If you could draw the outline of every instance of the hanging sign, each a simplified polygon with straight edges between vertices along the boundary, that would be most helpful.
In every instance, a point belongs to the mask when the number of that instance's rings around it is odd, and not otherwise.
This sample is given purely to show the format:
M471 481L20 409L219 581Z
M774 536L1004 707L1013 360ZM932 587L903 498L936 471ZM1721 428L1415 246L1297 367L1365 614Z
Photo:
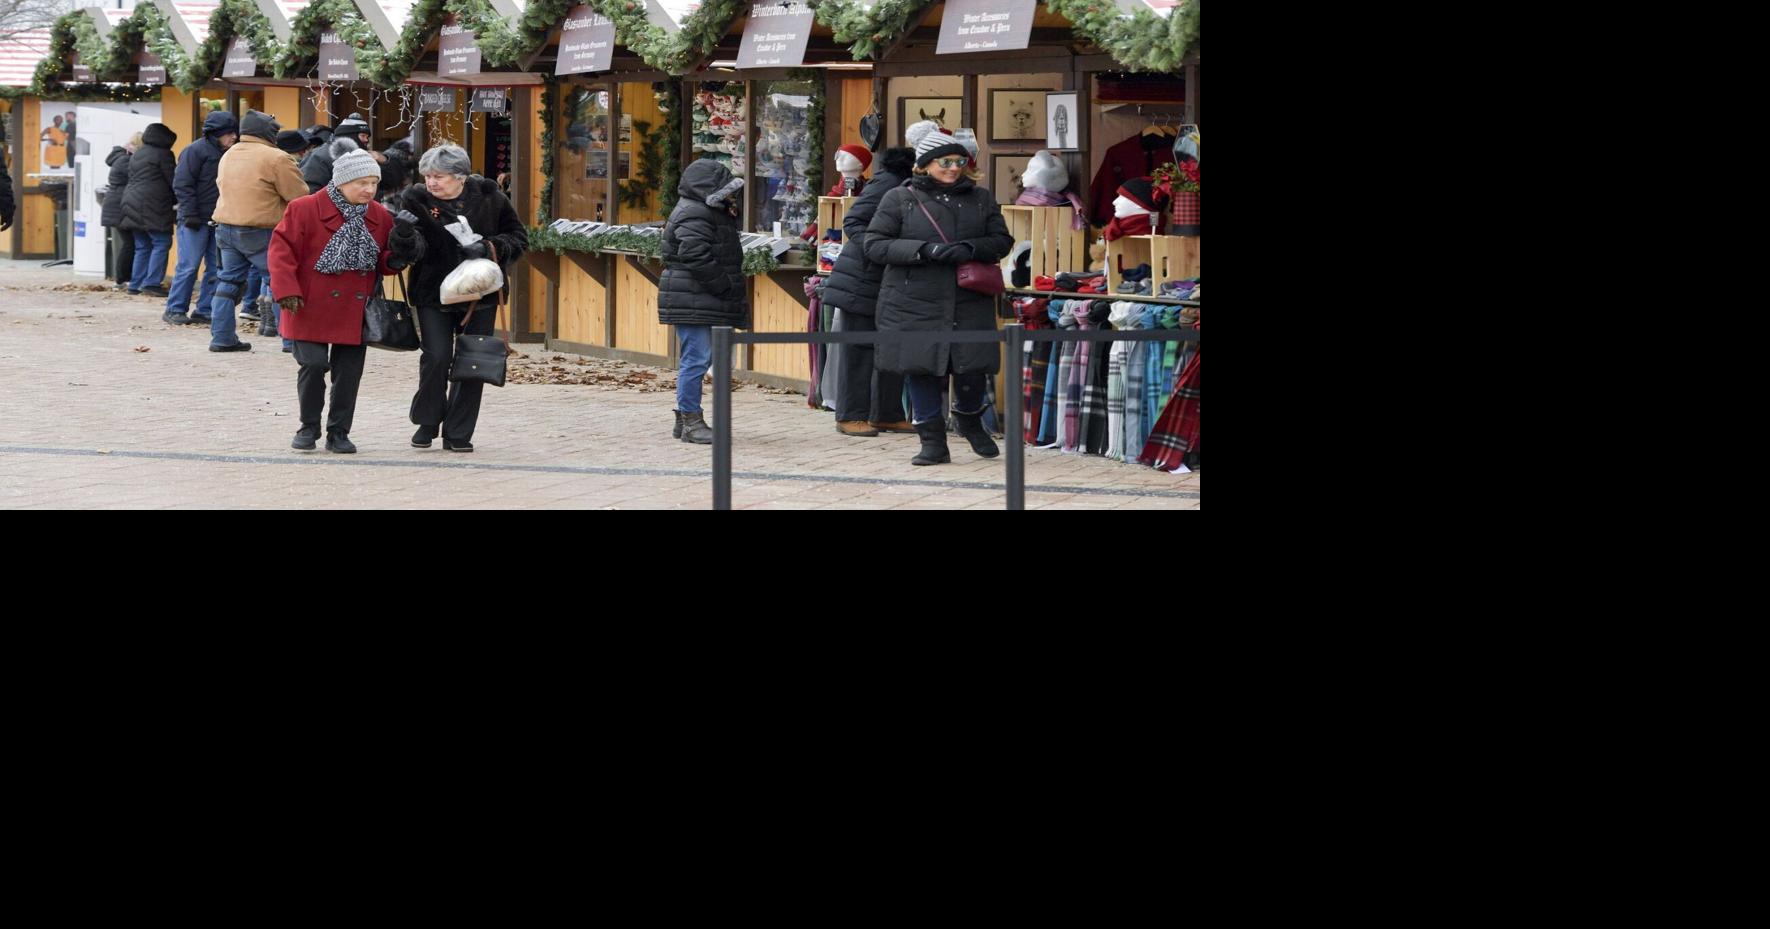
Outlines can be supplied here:
M509 111L508 88L474 88L472 95L469 112L481 112L499 114L503 114Z
M138 74L137 83L145 85L164 85L166 77L166 69L161 59L149 52L142 50L137 54Z
M737 68L778 67L800 67L803 63L813 24L813 12L803 0L767 0L752 5L746 24L737 61Z
M452 113L458 111L454 87L446 87L420 86L418 98L418 112L423 113L439 112Z
M319 51L319 77L323 80L355 81L360 77L356 57L356 49L345 41L338 33L329 31L321 33Z
M86 66L76 54L71 64L72 74L75 81L82 82L93 82L95 78L89 66Z
M581 4L572 8L562 23L555 74L562 75L605 71L611 69L615 31L613 21L592 10L589 6Z
M223 77L250 77L256 75L257 63L251 50L249 42L244 38L236 38L225 54Z
M1037 0L947 0L942 19L936 54L951 54L990 51L1023 50L1029 47Z
M478 74L481 70L481 55L476 34L462 26L454 15L450 14L441 28L439 36L439 62L443 76L456 76Z

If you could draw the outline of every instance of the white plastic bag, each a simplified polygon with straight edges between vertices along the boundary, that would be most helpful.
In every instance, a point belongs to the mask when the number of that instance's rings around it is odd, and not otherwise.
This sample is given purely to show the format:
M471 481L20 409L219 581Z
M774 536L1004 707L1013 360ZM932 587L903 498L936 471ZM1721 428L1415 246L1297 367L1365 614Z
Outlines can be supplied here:
M445 305L474 301L501 290L504 285L504 277L497 263L483 258L464 261L448 274L440 287L440 302Z
M482 241L483 237L473 231L469 222L465 216L461 216L454 222L448 224L443 227L463 246L470 245Z

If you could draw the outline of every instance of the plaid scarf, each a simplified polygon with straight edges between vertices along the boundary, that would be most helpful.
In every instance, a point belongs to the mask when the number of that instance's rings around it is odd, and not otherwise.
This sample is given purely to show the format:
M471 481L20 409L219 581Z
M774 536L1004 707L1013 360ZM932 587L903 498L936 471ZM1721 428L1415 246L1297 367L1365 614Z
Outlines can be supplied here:
M334 186L328 185L324 188L331 201L344 216L345 221L342 227L333 234L315 264L315 270L324 274L336 274L344 271L376 269L382 252L364 222L368 204L351 204Z
M1030 445L1035 445L1041 418L1044 389L1049 367L1051 343L1033 343L1027 353L1023 371L1023 440ZM1019 319L1029 331L1049 328L1048 300L1036 298L1022 298L1014 301Z
M1062 452L1073 453L1078 451L1081 434L1080 429L1081 410L1087 367L1087 342L1066 345L1064 364L1061 370L1064 390L1060 397L1060 415L1062 422ZM1072 300L1069 305L1072 325L1063 328L1074 328L1086 331L1094 328L1087 315L1088 302Z
M1122 460L1135 462L1147 436L1147 422L1144 398L1146 378L1145 372L1148 343L1138 342L1129 344L1125 364L1125 380L1124 387L1125 399L1124 438L1122 445Z
M1154 467L1169 470L1177 469L1190 453L1198 453L1200 445L1200 431L1199 412L1202 377L1200 371L1200 352L1194 352L1178 380L1171 400L1167 405L1144 447L1142 459Z
M1178 369L1178 351L1183 343L1177 342L1166 342L1164 352L1162 382L1164 391L1172 392L1174 386L1175 373ZM1161 316L1161 324L1163 328L1178 329L1180 324L1177 306L1163 309Z
M1103 454L1106 447L1107 407L1107 369L1106 356L1109 343L1083 343L1087 353L1085 363L1079 362L1083 370L1081 378L1082 391L1078 429L1078 450L1093 454ZM1090 302L1085 328L1104 329L1111 305L1105 301Z
M1124 427L1126 394L1124 372L1130 343L1114 343L1110 351L1107 388L1108 440L1106 457L1118 461L1124 461Z

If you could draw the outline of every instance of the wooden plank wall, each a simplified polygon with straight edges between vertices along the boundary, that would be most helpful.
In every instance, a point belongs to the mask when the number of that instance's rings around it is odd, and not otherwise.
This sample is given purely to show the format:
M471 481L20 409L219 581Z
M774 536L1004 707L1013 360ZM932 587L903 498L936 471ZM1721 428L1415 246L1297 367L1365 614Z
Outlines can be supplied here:
M670 350L670 328L658 321L658 288L623 256L615 256L616 308L615 347L627 350L667 356Z
M626 83L621 85L623 114L631 116L633 121L649 123L653 135L665 131L666 123L663 113L658 107L649 83ZM661 210L658 190L651 189L643 206L621 205L617 220L622 223L639 223L666 219ZM631 177L626 179L635 184L639 183L641 145L636 126L633 140L622 146L622 150L629 153Z
M807 324L807 307L801 302L806 274L777 272L751 276L753 320L755 332L804 332ZM753 368L756 372L806 380L810 378L809 352L804 344L765 344L755 346ZM799 297L788 291L788 287L801 288Z
M606 292L602 285L584 271L572 260L562 259L560 263L560 282L558 300L558 332L549 334L561 340L591 345L606 345Z

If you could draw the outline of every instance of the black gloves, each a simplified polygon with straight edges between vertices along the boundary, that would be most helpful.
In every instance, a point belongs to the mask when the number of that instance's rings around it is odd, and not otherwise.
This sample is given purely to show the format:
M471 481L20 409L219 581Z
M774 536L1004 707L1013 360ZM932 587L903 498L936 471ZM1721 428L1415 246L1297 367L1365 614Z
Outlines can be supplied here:
M395 216L396 223L409 226L418 222L418 216L405 209L401 209ZM396 232L398 228L396 225Z
M461 246L461 250L464 256L468 258L485 258L489 255L486 244L483 240L475 243Z
M925 260L935 263L951 265L958 265L974 259L974 249L969 243L961 242L952 244L936 243L925 243L919 251Z

